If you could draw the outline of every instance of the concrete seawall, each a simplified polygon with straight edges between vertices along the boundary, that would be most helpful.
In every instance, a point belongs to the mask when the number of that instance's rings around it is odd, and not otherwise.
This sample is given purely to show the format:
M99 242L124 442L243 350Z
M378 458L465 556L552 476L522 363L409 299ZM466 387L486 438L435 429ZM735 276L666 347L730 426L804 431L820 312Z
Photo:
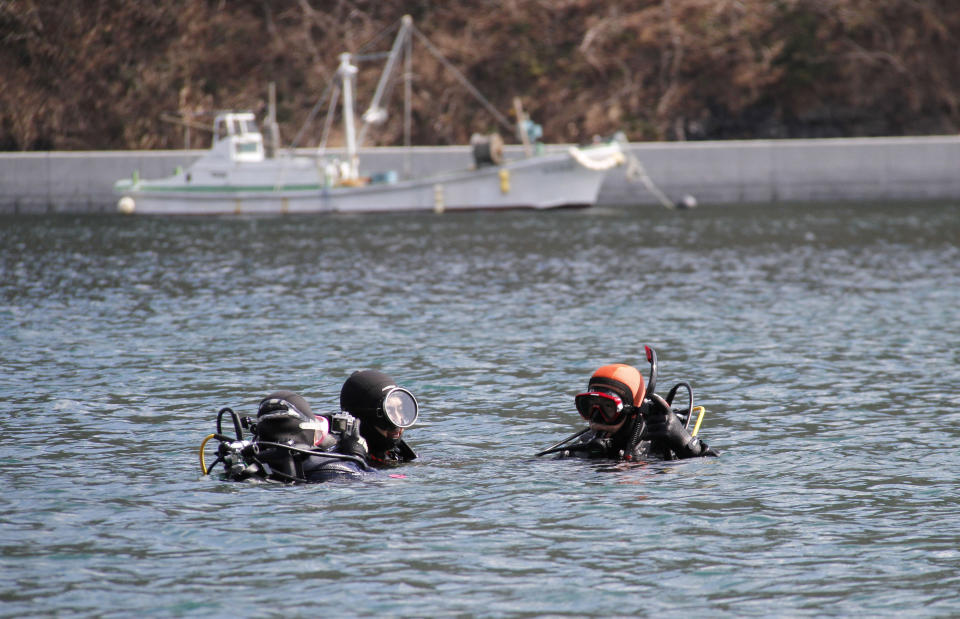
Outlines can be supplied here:
M920 201L960 199L960 136L927 137L651 143L630 144L629 151L640 161L655 184L674 201L689 193L702 204L827 202L834 201ZM113 183L137 170L142 178L158 178L170 175L177 166L187 166L204 151L91 151L63 152L0 153L0 214L73 212L114 213L117 197L112 190ZM377 148L364 151L362 170L403 170L406 161L415 175L470 166L472 156L468 147L417 147L407 160L406 149ZM614 205L658 205L657 199L640 183L627 181L622 167L608 174L597 202ZM520 156L517 148L509 147L507 157ZM548 150L565 148L556 144Z

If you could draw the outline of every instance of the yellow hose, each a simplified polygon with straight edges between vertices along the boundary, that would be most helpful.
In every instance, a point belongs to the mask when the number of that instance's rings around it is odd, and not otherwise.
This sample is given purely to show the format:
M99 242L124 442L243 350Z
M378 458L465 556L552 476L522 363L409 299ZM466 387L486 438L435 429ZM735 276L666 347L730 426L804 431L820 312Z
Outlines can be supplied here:
M695 411L699 410L698 417L694 428L692 432L692 436L696 436L698 434L701 424L703 418L705 413L705 408L702 406L697 406L692 410Z
M215 434L210 434L202 441L199 452L199 456L200 460L201 468L203 475L207 475L209 472L205 465L204 449L208 441L215 437Z

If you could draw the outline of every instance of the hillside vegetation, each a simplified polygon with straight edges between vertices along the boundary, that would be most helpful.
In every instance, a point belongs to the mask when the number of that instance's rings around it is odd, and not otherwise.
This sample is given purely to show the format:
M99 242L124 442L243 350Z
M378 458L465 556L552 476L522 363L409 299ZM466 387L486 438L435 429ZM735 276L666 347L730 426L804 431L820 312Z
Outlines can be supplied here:
M420 31L505 115L518 95L548 142L576 142L622 129L632 141L897 135L956 133L960 125L960 13L955 0L467 0L389 2L356 0L0 0L0 149L151 149L184 147L184 127L163 119L175 116L207 125L217 109L253 109L261 119L266 110L268 82L276 82L281 137L286 145L298 134L335 72L340 51L387 51L393 36L378 36L409 13ZM498 126L451 73L415 41L413 115L415 144L463 144L473 132L494 130ZM374 142L388 145L402 142L400 105ZM359 77L362 106L369 100L380 67L363 63ZM300 146L316 145L322 132L322 114L304 131ZM207 147L210 135L193 129L190 147ZM403 90L397 86L392 95L396 103Z

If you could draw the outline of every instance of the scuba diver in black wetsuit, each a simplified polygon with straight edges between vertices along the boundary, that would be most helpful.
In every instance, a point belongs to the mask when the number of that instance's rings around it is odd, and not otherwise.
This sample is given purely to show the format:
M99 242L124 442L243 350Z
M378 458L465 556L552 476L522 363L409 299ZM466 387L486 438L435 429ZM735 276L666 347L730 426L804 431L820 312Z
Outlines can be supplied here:
M303 397L291 391L282 390L270 394L260 402L256 418L240 417L230 408L221 409L217 418L217 433L209 435L200 447L201 468L206 475L219 463L223 462L226 478L236 481L251 479L298 483L331 481L337 479L359 479L373 475L377 472L366 461L367 451L366 444L359 432L359 421L351 415L342 412L334 415L315 415ZM220 441L216 459L208 468L204 461L204 446L213 437ZM236 436L230 437L223 434L223 416L230 414ZM243 438L243 428L249 429L251 435L248 440Z
M623 364L614 364L601 367L592 375L588 383L588 391L575 396L575 404L580 415L589 422L589 427L535 455L558 454L559 458L573 456L591 458L603 458L629 461L657 457L667 460L720 455L697 437L704 408L693 406L692 387L684 381L675 385L664 398L654 392L656 380L656 353L652 348L646 347L647 357L651 365L651 376L649 384L645 389L642 375L636 368ZM682 387L688 392L689 404L685 409L672 409L673 399ZM697 408L700 414L693 430L688 429ZM567 444L578 437L579 442Z
M417 455L403 439L404 430L413 425L418 417L418 403L411 392L398 386L391 377L377 370L354 371L341 388L340 409L354 416L360 421L359 433L368 446L367 462L375 467L385 468L416 459Z
M333 415L314 415L305 399L292 391L278 391L261 400L256 419L242 418L229 408L220 409L217 420L217 433L207 437L199 449L203 474L209 473L218 462L223 462L226 478L237 481L255 479L299 483L321 482L339 479L358 479L381 475L377 469L388 463L404 462L416 458L416 454L401 438L404 428L410 427L418 418L418 404L411 392L396 387L386 374L370 370L354 373L344 385L341 400L358 411L358 417L345 410ZM204 459L204 445L213 437L220 441L216 460L207 468ZM236 437L224 436L222 425L225 413L231 416ZM251 439L243 440L243 427L251 431ZM374 437L373 447L369 448L366 436ZM381 432L376 427L396 426ZM383 387L373 395L373 386Z

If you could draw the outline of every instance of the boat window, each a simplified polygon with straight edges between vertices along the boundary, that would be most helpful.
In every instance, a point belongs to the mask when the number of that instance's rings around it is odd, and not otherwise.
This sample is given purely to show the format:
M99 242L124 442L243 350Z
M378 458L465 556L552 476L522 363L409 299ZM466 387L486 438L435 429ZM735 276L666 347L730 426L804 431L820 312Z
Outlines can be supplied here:
M243 129L245 133L257 133L258 129L255 120L244 120L246 121L241 121L243 125Z
M246 153L256 153L258 150L258 146L257 142L237 142L235 145L235 149L237 154Z

